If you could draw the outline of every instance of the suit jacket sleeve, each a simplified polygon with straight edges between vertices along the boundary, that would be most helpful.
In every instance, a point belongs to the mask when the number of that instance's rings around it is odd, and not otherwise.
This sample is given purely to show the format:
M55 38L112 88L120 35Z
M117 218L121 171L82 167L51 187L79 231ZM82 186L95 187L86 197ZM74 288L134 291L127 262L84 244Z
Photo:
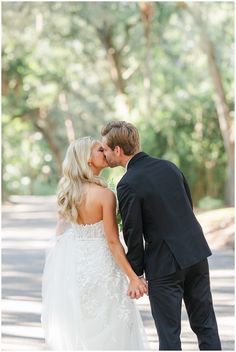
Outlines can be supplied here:
M144 270L144 257L143 234L141 206L140 201L134 191L126 184L122 184L117 186L117 192L119 204L119 208L123 224L123 231L124 239L128 249L127 258L130 264L137 275L142 275Z
M184 185L185 189L191 205L191 206L193 210L193 204L190 190L187 182L185 178L183 173L182 173Z

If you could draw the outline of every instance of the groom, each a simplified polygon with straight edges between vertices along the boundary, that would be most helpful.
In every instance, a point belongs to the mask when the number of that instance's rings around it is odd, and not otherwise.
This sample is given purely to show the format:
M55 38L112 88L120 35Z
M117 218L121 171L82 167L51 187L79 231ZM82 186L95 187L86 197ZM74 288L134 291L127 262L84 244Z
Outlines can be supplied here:
M128 248L127 257L134 271L142 278L144 271L148 283L149 297L153 316L159 337L159 350L181 350L180 332L181 328L181 311L182 301L184 299L191 327L197 336L200 350L221 350L216 320L213 307L209 278L209 271L207 258L211 253L200 226L193 212L191 194L186 180L180 170L170 161L152 157L140 151L139 135L137 129L131 124L124 121L115 121L107 124L102 130L104 153L110 167L123 166L127 171L118 184L117 189L120 213L122 218L124 239ZM135 293L131 292L129 296L134 297Z

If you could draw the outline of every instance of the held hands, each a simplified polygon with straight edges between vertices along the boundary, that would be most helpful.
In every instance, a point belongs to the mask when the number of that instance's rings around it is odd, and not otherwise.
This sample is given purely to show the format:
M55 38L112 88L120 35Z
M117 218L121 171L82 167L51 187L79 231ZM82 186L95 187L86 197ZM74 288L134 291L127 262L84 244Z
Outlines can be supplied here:
M139 299L141 296L142 298L144 294L146 294L148 295L148 284L146 280L143 278L139 278L138 276L134 278L130 280L130 281L127 294L130 298L135 299Z

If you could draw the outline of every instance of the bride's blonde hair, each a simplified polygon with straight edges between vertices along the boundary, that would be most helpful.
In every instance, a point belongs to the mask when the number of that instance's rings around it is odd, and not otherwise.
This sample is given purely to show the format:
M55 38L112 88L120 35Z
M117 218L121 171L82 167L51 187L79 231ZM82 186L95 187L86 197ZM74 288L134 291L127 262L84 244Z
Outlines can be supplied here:
M93 147L100 142L90 137L83 137L72 142L68 147L65 158L62 165L63 173L58 185L57 200L59 216L71 222L77 223L79 208L84 195L84 185L87 183L93 183L104 187L108 187L105 181L102 177L94 175L88 163Z

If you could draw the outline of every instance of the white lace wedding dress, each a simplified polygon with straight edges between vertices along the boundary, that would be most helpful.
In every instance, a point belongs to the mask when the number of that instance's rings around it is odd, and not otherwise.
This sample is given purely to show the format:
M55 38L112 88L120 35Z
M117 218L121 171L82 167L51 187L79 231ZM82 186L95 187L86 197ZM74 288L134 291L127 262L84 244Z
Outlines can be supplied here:
M123 273L112 257L104 234L103 221L90 225L72 224L63 234L55 237L51 247L48 251L46 258L43 276L42 291L42 312L41 319L47 346L53 350L143 350L148 349L147 340L139 312L134 301L127 296L128 281Z

